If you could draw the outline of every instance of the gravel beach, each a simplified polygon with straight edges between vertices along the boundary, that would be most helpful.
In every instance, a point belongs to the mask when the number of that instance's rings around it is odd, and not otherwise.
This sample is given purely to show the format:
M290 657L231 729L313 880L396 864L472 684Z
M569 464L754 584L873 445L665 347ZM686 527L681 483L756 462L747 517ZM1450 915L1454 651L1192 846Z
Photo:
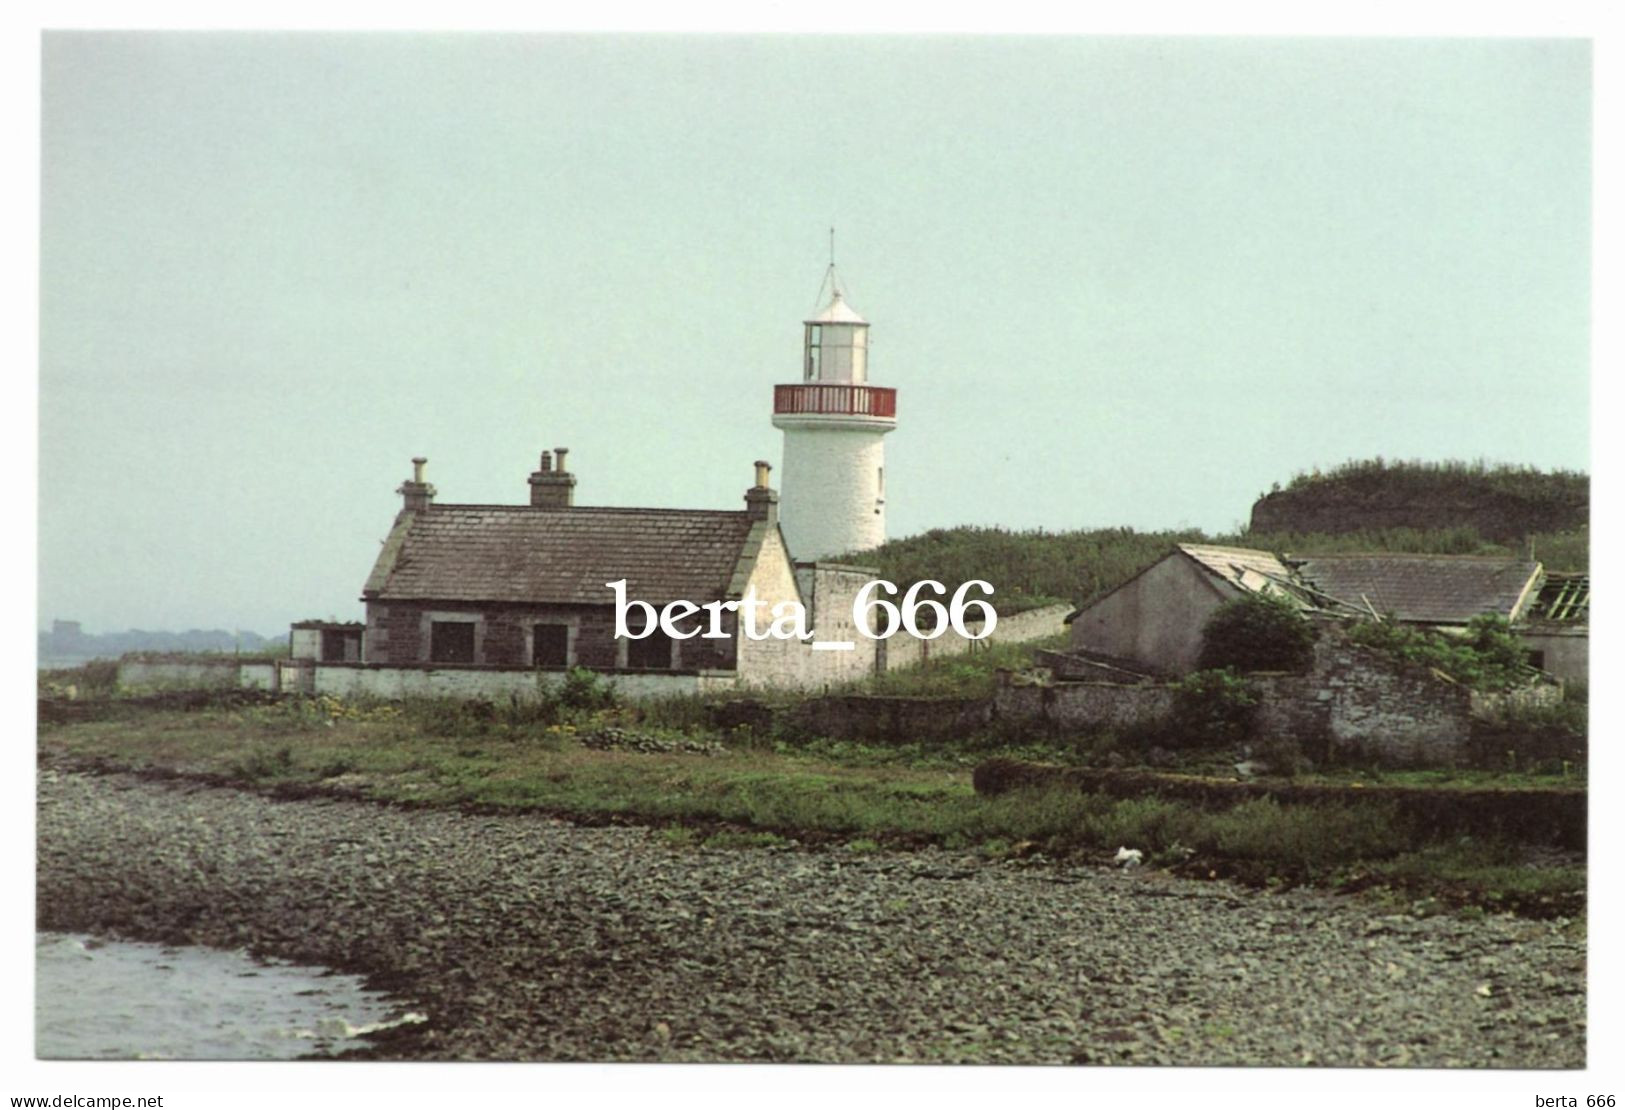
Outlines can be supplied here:
M39 924L43 928L234 948L363 973L428 1015L428 1022L379 1046L382 1056L438 1059L1359 1065L1573 1068L1585 1065L1585 944L1554 921L1390 915L1375 903L1304 890L1274 895L1146 872L1028 862L992 863L941 850L906 853L671 847L650 829L579 827L547 818L396 809L343 800L279 801L220 787L43 769L39 783Z

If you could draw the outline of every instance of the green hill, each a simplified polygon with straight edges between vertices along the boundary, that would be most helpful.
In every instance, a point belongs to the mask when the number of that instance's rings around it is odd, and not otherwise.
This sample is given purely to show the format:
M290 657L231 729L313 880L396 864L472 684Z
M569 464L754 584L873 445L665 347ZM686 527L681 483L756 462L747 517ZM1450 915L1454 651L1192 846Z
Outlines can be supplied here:
M1252 508L1251 532L1341 533L1393 529L1470 529L1494 542L1515 543L1532 534L1570 532L1586 528L1589 517L1589 477L1584 473L1454 461L1438 463L1388 462L1381 458L1351 461L1324 472L1299 473L1285 487L1262 496Z

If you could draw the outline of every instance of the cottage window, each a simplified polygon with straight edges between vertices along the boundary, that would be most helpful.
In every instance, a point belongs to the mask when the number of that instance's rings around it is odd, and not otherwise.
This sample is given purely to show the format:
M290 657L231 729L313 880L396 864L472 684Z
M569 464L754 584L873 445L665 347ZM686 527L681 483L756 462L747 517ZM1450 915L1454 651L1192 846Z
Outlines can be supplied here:
M661 669L672 669L672 665L674 641L661 630L657 629L644 639L631 639L627 641L627 666L634 668Z
M534 625L532 665L539 667L564 667L569 665L569 628L567 624L550 623Z
M475 663L475 621L433 621L431 625L430 644L430 661L440 663Z
M347 630L324 629L321 633L321 660L353 662L360 660L360 639L358 635Z

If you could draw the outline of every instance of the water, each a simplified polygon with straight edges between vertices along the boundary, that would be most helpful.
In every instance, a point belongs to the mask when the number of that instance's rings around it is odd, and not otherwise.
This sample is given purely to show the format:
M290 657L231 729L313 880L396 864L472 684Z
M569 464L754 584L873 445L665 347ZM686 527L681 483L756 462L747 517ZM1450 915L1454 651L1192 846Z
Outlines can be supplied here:
M260 962L240 952L101 940L81 935L39 933L36 942L36 1055L43 1059L161 1059L272 1060L337 1053L364 1043L357 1039L380 1029L426 1020L381 993L365 989L356 977L280 962Z

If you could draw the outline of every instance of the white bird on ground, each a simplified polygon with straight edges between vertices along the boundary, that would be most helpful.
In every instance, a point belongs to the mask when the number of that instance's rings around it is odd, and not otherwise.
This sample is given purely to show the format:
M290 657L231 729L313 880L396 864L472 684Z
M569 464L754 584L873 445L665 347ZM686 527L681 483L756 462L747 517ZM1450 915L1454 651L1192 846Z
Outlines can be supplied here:
M1130 849L1120 846L1114 860L1117 866L1127 869L1140 866L1142 862L1143 851L1136 849Z

